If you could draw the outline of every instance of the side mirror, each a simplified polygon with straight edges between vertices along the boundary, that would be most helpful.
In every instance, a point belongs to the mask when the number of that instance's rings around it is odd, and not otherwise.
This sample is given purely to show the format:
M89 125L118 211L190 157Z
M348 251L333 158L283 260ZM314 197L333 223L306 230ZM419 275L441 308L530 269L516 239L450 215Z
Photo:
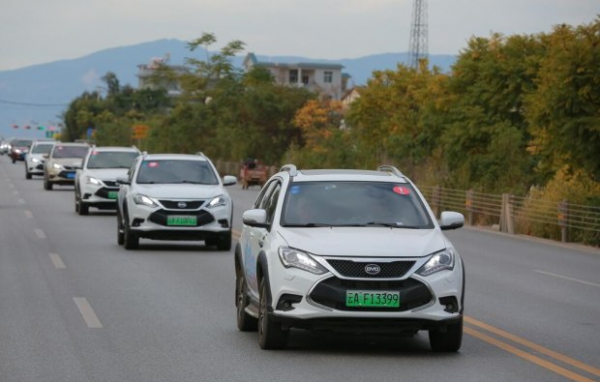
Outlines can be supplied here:
M445 211L441 213L440 226L441 230L451 230L460 228L464 226L464 217L461 213L448 211Z
M228 186L235 185L237 182L237 178L234 176L229 175L225 175L223 178L223 184L224 186Z
M45 154L44 153L43 158L48 159L49 158L49 154Z
M120 185L130 185L131 183L128 178L123 178L121 177L116 179L116 183Z
M256 227L261 227L265 228L268 227L267 220L267 214L266 210L260 209L251 209L253 210L248 210L243 213L242 217L243 223L249 226Z

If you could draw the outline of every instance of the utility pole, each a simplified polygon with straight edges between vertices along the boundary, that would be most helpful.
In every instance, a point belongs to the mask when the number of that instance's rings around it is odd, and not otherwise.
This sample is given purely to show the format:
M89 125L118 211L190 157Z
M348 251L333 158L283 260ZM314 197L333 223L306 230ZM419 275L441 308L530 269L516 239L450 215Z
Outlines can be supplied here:
M412 20L410 34L410 40L408 66L418 70L419 64L419 60L428 57L428 32L427 9L427 4L426 0L414 0Z

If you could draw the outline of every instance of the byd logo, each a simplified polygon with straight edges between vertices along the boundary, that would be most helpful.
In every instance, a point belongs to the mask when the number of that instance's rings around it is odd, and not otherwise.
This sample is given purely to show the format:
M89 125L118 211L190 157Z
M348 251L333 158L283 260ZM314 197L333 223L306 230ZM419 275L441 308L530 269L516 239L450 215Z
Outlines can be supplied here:
M381 272L381 268L379 265L375 264L367 264L364 269L367 274L372 275L376 275L380 273Z

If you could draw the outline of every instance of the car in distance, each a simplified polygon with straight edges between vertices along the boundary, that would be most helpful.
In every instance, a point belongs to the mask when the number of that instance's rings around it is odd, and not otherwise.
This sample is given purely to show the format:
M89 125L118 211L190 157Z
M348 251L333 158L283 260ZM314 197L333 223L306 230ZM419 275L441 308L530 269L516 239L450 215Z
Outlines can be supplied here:
M115 179L126 176L136 157L142 153L135 147L97 147L93 146L88 152L83 160L81 169L76 170L75 183L75 211L80 215L88 215L90 206L101 210L116 209L116 203L119 187Z
M25 179L32 179L32 175L40 175L40 176L44 174L44 164L45 160L44 155L48 155L54 144L54 141L46 140L40 141L34 141L28 153L25 157Z
M44 167L44 190L52 190L54 185L73 185L77 169L81 167L83 159L90 148L88 144L56 142L49 153L44 156L45 160Z
M195 155L179 154L144 154L136 159L126 178L119 178L120 187L117 204L117 243L128 249L138 248L140 238L159 240L203 240L207 246L216 246L218 250L228 251L231 247L233 203L224 186L236 185L237 179L233 176L226 176L221 180L216 169L210 160L201 153Z
M13 139L10 143L9 155L11 159L13 164L17 161L24 161L25 157L29 151L29 149L33 143L33 139Z
M252 209L244 212L241 236L235 250L237 325L240 331L258 330L259 346L264 349L278 349L286 346L290 329L327 330L338 332L413 335L422 330L428 331L430 345L434 351L459 351L463 332L464 268L460 255L441 231L463 227L464 216L456 212L443 212L439 224L421 193L411 181L393 166L381 166L378 171L356 170L297 170L294 165L285 165L280 172L271 177L258 196Z

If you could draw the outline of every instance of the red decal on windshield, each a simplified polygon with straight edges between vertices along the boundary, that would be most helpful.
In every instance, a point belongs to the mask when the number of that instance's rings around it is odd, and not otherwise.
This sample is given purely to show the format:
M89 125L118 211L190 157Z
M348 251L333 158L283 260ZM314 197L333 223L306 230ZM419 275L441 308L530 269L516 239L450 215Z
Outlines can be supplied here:
M148 165L151 169L152 168L158 167L158 162L149 162Z
M409 195L410 193L410 189L406 187L398 186L394 186L393 191L398 194L401 195Z

